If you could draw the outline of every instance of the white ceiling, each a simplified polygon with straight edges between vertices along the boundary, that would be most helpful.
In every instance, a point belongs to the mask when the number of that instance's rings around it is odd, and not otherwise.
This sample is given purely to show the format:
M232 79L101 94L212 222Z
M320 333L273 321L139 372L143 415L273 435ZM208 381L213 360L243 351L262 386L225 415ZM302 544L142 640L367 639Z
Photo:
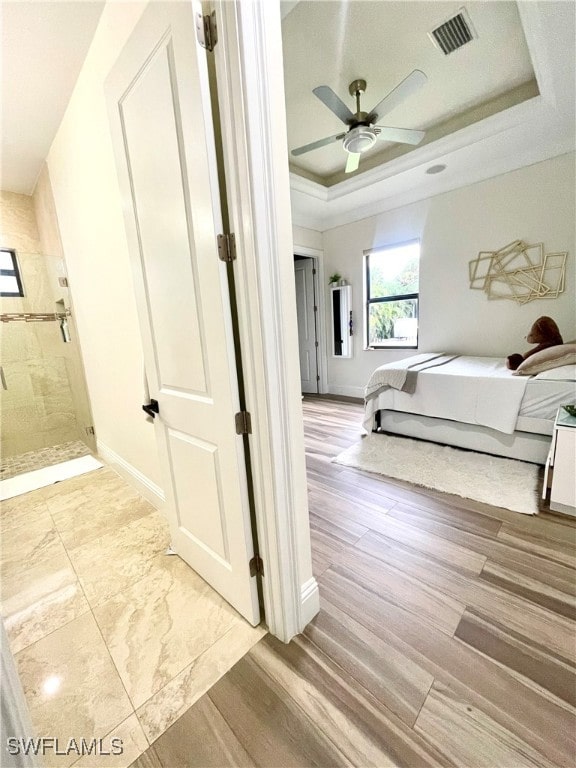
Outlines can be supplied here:
M414 69L421 69L429 79L422 89L379 121L383 125L424 130L432 128L425 141L434 140L462 125L462 116L469 123L537 94L532 65L515 1L485 2L470 0L464 4L478 37L460 49L447 56L434 46L427 33L460 10L463 2L428 2L369 0L332 0L328 2L303 0L291 8L283 8L285 15L282 25L288 137L290 150L347 129L311 91L315 86L329 85L355 113L354 100L348 89L350 82L358 78L366 79L368 85L361 107L368 112ZM345 178L342 174L347 155L339 142L290 159L293 170L328 186ZM362 155L360 172L391 159L399 151L413 151L412 147L379 141L374 148ZM498 98L515 91L509 100ZM517 88L532 82L532 88Z
M42 165L61 121L94 34L105 3L86 0L71 2L64 0L45 2L35 0L15 1L1 0L1 104L0 189L31 195Z
M450 133L433 137L430 141L363 172L352 174L330 187L292 172L290 176L293 224L322 231L440 194L575 150L576 106L576 3L551 0L519 0L517 5L523 32L537 82L538 94L469 123L464 122ZM436 164L446 165L445 171L437 175L428 175L425 170ZM433 0L422 5L437 5Z

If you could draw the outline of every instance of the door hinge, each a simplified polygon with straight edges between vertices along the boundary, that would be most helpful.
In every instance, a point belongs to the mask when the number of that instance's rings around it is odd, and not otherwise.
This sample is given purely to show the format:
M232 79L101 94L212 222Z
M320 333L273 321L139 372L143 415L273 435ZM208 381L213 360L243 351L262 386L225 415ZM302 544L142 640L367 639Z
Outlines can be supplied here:
M251 434L251 416L249 412L245 411L242 411L235 414L235 419L236 433L240 435L245 434Z
M196 32L198 41L203 48L210 52L213 50L217 42L217 38L216 15L214 10L211 14L203 15L200 11L196 15Z
M319 343L317 340L315 343L315 347L318 348L319 344Z
M320 381L320 375L317 375L316 378L317 381Z
M263 566L263 562L260 556L256 555L251 559L249 563L250 575L252 577L258 575L263 576L264 574Z
M233 232L229 234L220 234L217 238L219 260L226 262L233 262L236 258L236 253L235 236Z
M316 269L314 267L312 271L313 275L317 274L316 273Z
M85 429L86 434L91 435L95 435L95 431L93 426L87 426Z
M318 307L316 306L314 306L314 312L317 312L318 311Z

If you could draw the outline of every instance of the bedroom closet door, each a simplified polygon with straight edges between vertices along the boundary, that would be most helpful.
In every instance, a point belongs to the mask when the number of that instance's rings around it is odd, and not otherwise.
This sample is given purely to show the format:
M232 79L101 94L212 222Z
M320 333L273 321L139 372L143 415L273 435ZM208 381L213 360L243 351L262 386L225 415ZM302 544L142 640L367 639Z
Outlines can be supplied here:
M198 9L191 3L157 1L149 4L108 78L106 88L117 168L120 182L151 400L146 405L154 420L173 547L182 558L254 625L260 621L256 580L249 572L253 553L243 437L236 433L235 415L240 409L226 268L217 253L217 234L222 231L216 161L208 83L206 53L196 41L194 11Z

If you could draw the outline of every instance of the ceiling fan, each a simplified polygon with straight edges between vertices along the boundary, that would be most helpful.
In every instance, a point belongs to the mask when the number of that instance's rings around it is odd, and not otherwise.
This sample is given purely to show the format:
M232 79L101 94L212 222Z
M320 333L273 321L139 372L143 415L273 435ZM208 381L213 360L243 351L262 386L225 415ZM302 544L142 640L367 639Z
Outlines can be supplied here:
M379 140L416 145L423 139L426 132L422 131L376 125L377 120L381 119L406 99L418 91L427 81L427 77L421 70L414 70L369 112L362 111L360 105L360 97L366 90L366 81L362 79L353 80L349 87L349 93L356 98L356 114L352 112L329 86L324 85L313 88L313 93L344 123L349 126L347 131L311 143L292 150L291 154L297 156L343 139L343 148L348 154L345 172L349 173L358 169L361 154L369 149Z

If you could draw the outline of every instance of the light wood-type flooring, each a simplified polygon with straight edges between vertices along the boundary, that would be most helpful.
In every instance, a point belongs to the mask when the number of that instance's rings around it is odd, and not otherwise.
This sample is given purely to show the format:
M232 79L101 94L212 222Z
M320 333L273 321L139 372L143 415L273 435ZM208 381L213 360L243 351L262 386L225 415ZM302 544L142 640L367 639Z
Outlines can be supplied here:
M321 588L321 612L303 634L286 646L269 636L262 639L137 760L133 768L174 768L188 766L457 766L461 768L537 768L576 765L575 676L575 523L569 518L547 514L532 517L421 489L332 464L329 459L360 437L361 405L308 398L304 402L314 569Z

